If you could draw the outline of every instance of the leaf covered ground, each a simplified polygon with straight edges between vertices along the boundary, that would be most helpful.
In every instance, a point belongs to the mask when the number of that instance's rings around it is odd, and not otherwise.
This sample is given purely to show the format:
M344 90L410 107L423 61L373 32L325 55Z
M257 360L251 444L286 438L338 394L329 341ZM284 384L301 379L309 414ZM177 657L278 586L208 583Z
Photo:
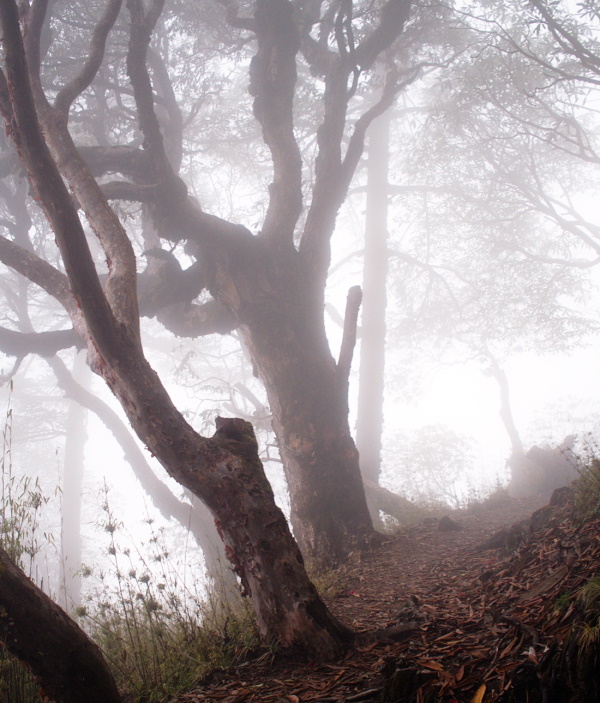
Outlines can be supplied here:
M218 672L194 690L178 698L176 703L203 703L210 700L226 703L341 703L393 701L410 692L406 700L424 703L435 700L457 703L477 703L500 700L521 700L518 688L527 677L537 677L543 657L553 639L562 639L572 622L577 591L600 569L600 519L578 524L572 519L570 503L539 509L541 501L505 499L451 515L461 528L442 532L437 521L427 520L388 539L371 551L357 556L339 572L339 588L327 603L339 618L363 635L359 644L342 660L334 663L300 662L266 653L227 672ZM383 628L384 637L375 638L368 633Z

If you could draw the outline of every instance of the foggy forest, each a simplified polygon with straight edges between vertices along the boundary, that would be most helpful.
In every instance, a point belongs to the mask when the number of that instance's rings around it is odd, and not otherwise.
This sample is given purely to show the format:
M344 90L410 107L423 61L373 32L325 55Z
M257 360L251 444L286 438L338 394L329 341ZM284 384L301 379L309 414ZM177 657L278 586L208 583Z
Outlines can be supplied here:
M355 701L398 703L592 703L600 700L600 428L599 321L600 3L596 0L125 0L0 0L0 114L0 393L2 436L0 516L0 703L119 703L343 703Z

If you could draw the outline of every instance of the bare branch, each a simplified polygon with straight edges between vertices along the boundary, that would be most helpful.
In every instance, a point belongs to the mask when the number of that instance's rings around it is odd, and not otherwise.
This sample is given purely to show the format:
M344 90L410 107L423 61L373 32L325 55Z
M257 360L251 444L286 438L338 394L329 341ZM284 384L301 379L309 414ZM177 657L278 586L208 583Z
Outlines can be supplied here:
M0 351L9 356L15 356L21 359L30 354L36 354L46 358L54 356L58 351L73 347L84 348L85 342L74 329L27 333L0 327Z
M354 52L356 63L362 70L370 69L379 55L391 46L401 33L409 17L411 0L389 0L382 8L379 23L376 29L361 42Z
M56 110L66 121L70 107L75 99L89 86L96 75L103 61L107 37L116 21L122 4L122 0L108 0L104 13L96 25L93 32L88 55L83 67L79 74L59 91L54 104Z
M344 319L343 336L337 366L338 377L340 382L346 390L346 401L347 399L347 390L354 350L356 344L357 334L358 315L362 299L362 291L360 286L352 286L348 292Z
M296 56L300 47L300 39L291 4L286 0L258 0L255 19L258 48L250 67L250 92L254 97L254 114L262 127L264 139L270 150L273 160L274 178L270 188L269 205L261 233L264 238L291 248L293 244L293 232L302 208L301 173L301 158L293 129L293 105L296 80Z
M14 112L10 115L3 115L45 213L55 233L71 285L72 292L86 314L86 321L93 338L103 349L110 350L114 342L115 318L102 290L82 226L67 189L42 135L30 85L15 0L0 3L0 16L4 32L3 40L6 58L6 75ZM81 316L72 314L74 324L81 324Z
M168 124L163 124L165 142L167 150L167 155L175 172L180 168L183 152L183 132L184 122L182 112L173 88L165 62L160 54L148 47L147 54L154 78L160 90L160 94L154 97L163 105L168 116Z
M165 151L161 128L154 109L154 93L146 64L148 47L153 29L159 13L164 4L164 0L155 1L150 12L145 16L143 3L139 0L127 0L127 6L131 16L131 25L129 47L127 58L127 69L133 89L141 129L144 137L144 148L148 154L155 170L155 176L161 187L175 178Z
M16 244L7 238L0 236L0 261L38 285L62 304L72 318L77 314L77 303L70 290L67 277L51 265L31 252Z

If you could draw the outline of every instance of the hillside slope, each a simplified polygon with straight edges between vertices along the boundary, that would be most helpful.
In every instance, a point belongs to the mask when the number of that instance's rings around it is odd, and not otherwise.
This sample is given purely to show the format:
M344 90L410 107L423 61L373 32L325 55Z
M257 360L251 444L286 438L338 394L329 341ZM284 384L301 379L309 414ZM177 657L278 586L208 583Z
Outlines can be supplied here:
M572 519L572 495L563 490L555 495L554 505L541 508L535 501L506 500L453 514L449 532L440 530L437 521L426 521L386 540L371 552L359 556L339 573L341 585L329 602L333 612L363 635L358 646L337 664L306 663L267 655L214 678L179 699L177 703L226 702L352 703L358 701L454 702L511 701L568 701L588 703L598 700L594 681L585 681L583 693L571 682L564 691L561 682L586 676L575 669L586 666L585 657L597 657L600 637L583 650L579 644L557 645L567 638L572 623L585 617L581 589L600 569L600 519L579 524ZM371 634L381 628L384 634Z

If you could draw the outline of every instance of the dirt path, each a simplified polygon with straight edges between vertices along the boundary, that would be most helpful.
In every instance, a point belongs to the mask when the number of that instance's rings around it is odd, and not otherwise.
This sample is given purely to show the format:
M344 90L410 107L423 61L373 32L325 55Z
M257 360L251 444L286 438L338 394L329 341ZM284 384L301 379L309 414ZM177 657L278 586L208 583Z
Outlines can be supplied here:
M340 573L341 589L328 601L328 605L339 618L359 632L391 627L412 618L417 611L420 624L468 621L473 612L466 593L471 583L484 571L493 567L499 556L498 551L477 552L472 549L499 530L527 517L541 505L541 501L510 501L503 504L451 514L460 525L460 531L439 532L437 523L422 523L385 540L381 545L351 562ZM229 673L218 676L204 686L177 699L177 703L199 703L207 701L222 701L226 703L350 703L381 700L381 671L386 661L397 658L406 648L418 646L421 639L425 651L427 646L424 632L418 629L410 634L410 644L373 641L356 648L342 661L336 664L302 663L280 660L268 660L250 662Z
M497 531L531 515L544 500L511 500L499 505L452 513L452 518L461 526L459 531L439 532L437 521L422 523L410 528L361 558L360 562L348 568L347 589L327 604L343 620L359 631L391 626L398 620L397 613L411 596L416 596L424 609L458 599L466 583L471 581L483 569L493 567L498 554L487 552L476 554L471 550Z

